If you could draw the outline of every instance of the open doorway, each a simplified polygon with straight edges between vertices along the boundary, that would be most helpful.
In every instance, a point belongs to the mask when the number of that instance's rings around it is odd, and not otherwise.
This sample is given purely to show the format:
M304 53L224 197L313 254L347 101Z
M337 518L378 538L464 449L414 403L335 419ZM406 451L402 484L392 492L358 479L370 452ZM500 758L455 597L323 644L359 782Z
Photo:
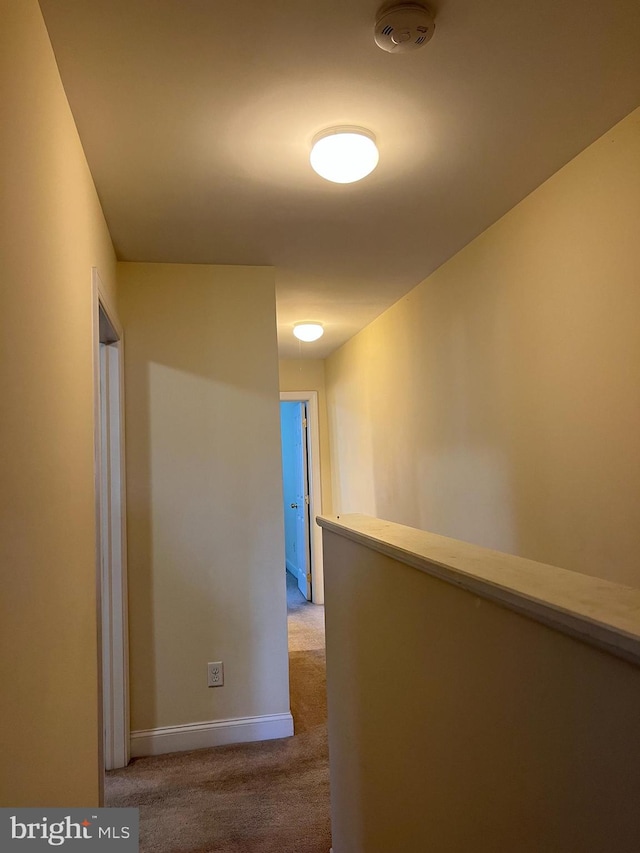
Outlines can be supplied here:
M297 391L293 392L281 392L281 424L285 529L285 545L287 572L292 576L305 599L316 604L324 604L324 591L321 532L315 521L315 517L322 512L321 501L318 406L317 391Z
M314 519L321 511L318 417L317 392L281 392L281 434L282 442L287 604L287 617L291 711L296 736L326 727L326 685L324 599L321 532Z
M280 403L285 533L285 557L288 585L290 576L306 600L312 600L311 548L310 543L310 499L308 435L308 414L306 401L288 401Z
M99 275L94 268L93 275L95 339L95 378L97 557L98 616L101 683L99 703L102 736L100 746L104 770L110 770L126 766L129 761L129 728L128 639L126 552L124 443L123 374L122 330L102 290Z

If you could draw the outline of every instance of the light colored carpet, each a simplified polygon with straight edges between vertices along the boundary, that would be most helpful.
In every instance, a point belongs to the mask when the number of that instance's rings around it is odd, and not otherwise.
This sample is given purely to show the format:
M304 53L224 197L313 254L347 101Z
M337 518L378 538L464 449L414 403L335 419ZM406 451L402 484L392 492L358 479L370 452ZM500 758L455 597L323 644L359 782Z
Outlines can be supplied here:
M295 578L287 571L287 591L289 651L293 652L320 649L325 650L324 606L313 605L308 603L298 589Z
M108 772L106 782L106 806L140 807L140 850L144 853L328 853L331 843L330 834L324 638L324 608L306 603L288 573L287 588L289 619L291 705L296 733L292 738L221 747L133 760L126 769Z

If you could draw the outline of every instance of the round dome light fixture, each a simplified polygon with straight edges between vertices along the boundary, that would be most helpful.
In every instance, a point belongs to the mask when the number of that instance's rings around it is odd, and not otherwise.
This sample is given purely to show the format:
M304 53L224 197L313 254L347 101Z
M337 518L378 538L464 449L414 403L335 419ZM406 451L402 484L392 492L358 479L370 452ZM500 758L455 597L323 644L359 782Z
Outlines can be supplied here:
M312 168L322 177L332 182L344 184L359 181L372 172L378 164L379 156L374 134L364 128L349 126L339 126L327 129L316 135L313 140L310 161Z
M314 322L294 323L293 333L295 337L304 342L312 342L319 339L323 335L324 331L322 324Z

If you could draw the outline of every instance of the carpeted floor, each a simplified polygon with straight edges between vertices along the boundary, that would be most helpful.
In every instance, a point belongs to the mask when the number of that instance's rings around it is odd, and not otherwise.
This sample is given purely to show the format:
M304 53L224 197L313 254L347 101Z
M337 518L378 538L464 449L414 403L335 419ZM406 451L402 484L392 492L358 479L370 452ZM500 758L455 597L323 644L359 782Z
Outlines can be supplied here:
M289 651L294 652L321 649L324 653L325 645L324 622L324 606L310 605L304 598L297 586L296 581L290 573L286 571L287 588Z
M331 845L330 834L324 636L324 608L306 603L287 572L287 588L290 665L291 706L296 734L291 738L207 749L133 760L127 768L106 774L106 806L140 807L140 853L328 853Z

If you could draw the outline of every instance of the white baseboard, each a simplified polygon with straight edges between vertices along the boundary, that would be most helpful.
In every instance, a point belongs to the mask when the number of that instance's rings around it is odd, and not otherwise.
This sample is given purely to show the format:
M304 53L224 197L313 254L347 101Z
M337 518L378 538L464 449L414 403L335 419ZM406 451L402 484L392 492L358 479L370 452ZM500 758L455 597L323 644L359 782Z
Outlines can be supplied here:
M298 577L298 572L297 567L296 567L292 564L290 560L286 559L285 561L287 570L291 574L297 579Z
M301 582L303 587L306 587L306 578L305 574L296 567L288 560L286 560L286 567L289 572L296 580L300 589Z
M279 714L221 720L136 731L131 731L131 757L151 756L223 745L288 737L293 735L293 719L291 713Z

